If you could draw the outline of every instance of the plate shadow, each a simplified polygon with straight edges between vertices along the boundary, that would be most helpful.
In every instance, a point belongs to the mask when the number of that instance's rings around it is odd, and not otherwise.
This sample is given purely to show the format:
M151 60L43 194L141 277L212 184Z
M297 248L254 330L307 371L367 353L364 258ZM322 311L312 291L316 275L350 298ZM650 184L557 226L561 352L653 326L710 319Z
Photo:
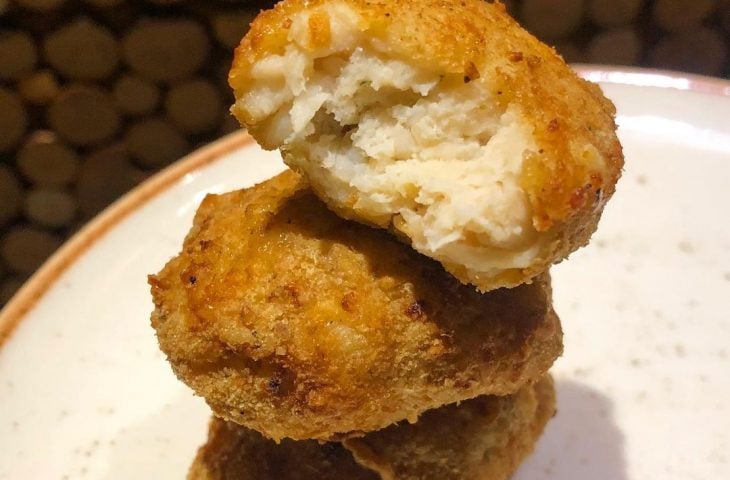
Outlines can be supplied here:
M558 412L548 425L534 452L520 468L512 480L520 480L550 479L561 480L628 480L624 450L624 436L613 419L613 405L610 399L602 393L590 387L572 380L556 380Z

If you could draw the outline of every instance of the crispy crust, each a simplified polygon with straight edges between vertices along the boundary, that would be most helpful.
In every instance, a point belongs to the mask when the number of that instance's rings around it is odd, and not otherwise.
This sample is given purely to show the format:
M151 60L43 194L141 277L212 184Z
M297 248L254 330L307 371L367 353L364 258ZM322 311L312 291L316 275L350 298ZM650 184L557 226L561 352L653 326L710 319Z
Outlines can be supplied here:
M532 451L547 422L555 413L555 391L552 378L547 375L535 384L524 387L514 395L504 397L484 396L426 412L416 424L403 423L369 434L362 438L345 440L345 445L359 463L379 473L383 480L461 480L470 479L505 480L511 476L520 464Z
M288 0L259 15L236 51L229 79L237 99L249 89L251 65L264 56L282 52L288 41L288 31L294 16L304 11L314 12L309 22L311 51L331 41L326 12L328 5L345 4L359 15L359 28L371 49L442 75L484 84L505 110L514 108L532 125L538 150L526 155L520 179L532 209L532 222L537 231L549 234L550 238L538 259L529 268L509 270L499 277L481 278L463 266L445 264L446 268L464 282L473 283L484 291L500 286L514 286L530 279L587 242L595 229L605 203L613 194L623 166L622 149L615 132L615 108L596 85L578 78L553 49L541 43L508 16L502 4L471 0ZM354 205L331 200L315 185L315 189L333 209L346 218L358 218ZM243 111L234 109L240 120L256 135L256 122Z
M227 422L214 417L210 422L207 442L199 450L189 470L187 480L376 480L380 477L374 472L362 467L355 462L352 456L341 444L329 442L321 444L313 440L295 442L291 440L284 440L279 445L256 432L231 422Z
M315 480L344 479L453 480L476 479L502 480L508 478L532 450L545 425L555 411L555 395L552 380L547 376L536 384L524 387L515 395L504 397L481 397L428 412L415 424L402 423L367 435L361 439L347 440L345 445L352 455L341 444L285 440L278 444L247 428L215 418L211 421L207 443L200 449L189 471L188 480ZM361 466L354 462L352 454Z
M481 294L448 275L438 263L420 255L382 231L341 219L332 213L308 190L305 182L294 172L287 172L256 187L219 196L209 195L200 207L181 254L150 280L155 306L151 322L177 376L204 397L217 415L254 429L272 438L321 439L345 438L381 428L439 406L485 394L509 395L542 375L562 352L562 331L552 307L549 278L545 275L528 285Z

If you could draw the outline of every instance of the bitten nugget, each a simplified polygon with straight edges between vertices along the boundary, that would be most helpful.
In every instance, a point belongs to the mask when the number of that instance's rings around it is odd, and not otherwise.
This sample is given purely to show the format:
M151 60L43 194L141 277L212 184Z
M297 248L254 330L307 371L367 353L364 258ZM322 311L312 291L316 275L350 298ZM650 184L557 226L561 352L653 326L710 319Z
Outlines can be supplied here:
M315 192L339 215L398 232L418 251L441 262L450 273L484 291L526 282L589 241L606 201L612 196L624 162L621 147L615 133L614 107L597 86L578 78L554 51L523 30L506 14L503 4L474 0L286 0L259 15L237 50L229 78L236 98L232 111L264 148L280 148L286 163L307 176Z
M532 450L545 425L555 411L555 394L551 379L546 377L536 384L527 386L514 395L503 397L481 397L428 412L415 424L402 423L345 443L362 467L355 462L351 454L340 444L285 440L278 444L247 428L217 419L211 421L207 443L199 451L190 469L188 480L358 480L362 479L403 480L503 480L509 478L517 467Z
M422 412L446 404L486 394L505 395L542 376L562 350L562 334L558 318L552 309L549 279L545 276L528 285L481 294L453 278L437 263L421 255L383 231L341 219L326 208L296 173L289 171L255 187L223 195L210 195L203 201L181 251L157 276L150 277L155 306L151 322L177 376L207 400L216 415L254 429L273 439L333 439L359 435L405 419L415 421Z

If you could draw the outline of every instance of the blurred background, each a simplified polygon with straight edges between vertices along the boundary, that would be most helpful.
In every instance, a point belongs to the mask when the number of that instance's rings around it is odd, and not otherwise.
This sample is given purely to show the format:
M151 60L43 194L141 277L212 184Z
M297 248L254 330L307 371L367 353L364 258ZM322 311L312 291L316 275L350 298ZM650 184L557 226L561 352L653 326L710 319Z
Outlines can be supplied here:
M0 0L0 307L63 241L123 193L181 156L238 128L226 111L233 98L225 81L233 50L256 12L274 2L221 0ZM517 0L506 2L509 10L526 28L556 48L570 62L648 66L729 78L730 0Z

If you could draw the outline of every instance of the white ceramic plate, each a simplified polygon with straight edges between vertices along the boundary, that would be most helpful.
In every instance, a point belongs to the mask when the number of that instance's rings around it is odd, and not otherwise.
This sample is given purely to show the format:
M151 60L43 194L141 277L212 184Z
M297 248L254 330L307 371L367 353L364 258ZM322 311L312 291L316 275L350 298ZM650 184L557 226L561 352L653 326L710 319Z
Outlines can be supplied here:
M626 172L590 246L554 269L555 303L564 323L566 351L554 368L558 389L559 413L516 478L573 480L730 479L730 220L730 82L639 70L582 69L583 74L602 83L607 94L615 101L626 158ZM0 479L112 479L149 478L182 479L198 445L204 441L208 412L205 404L175 379L158 348L148 318L152 306L145 277L178 251L197 205L207 192L222 192L262 181L282 168L276 154L262 152L243 134L235 134L188 157L117 202L61 249L26 285L0 315Z

